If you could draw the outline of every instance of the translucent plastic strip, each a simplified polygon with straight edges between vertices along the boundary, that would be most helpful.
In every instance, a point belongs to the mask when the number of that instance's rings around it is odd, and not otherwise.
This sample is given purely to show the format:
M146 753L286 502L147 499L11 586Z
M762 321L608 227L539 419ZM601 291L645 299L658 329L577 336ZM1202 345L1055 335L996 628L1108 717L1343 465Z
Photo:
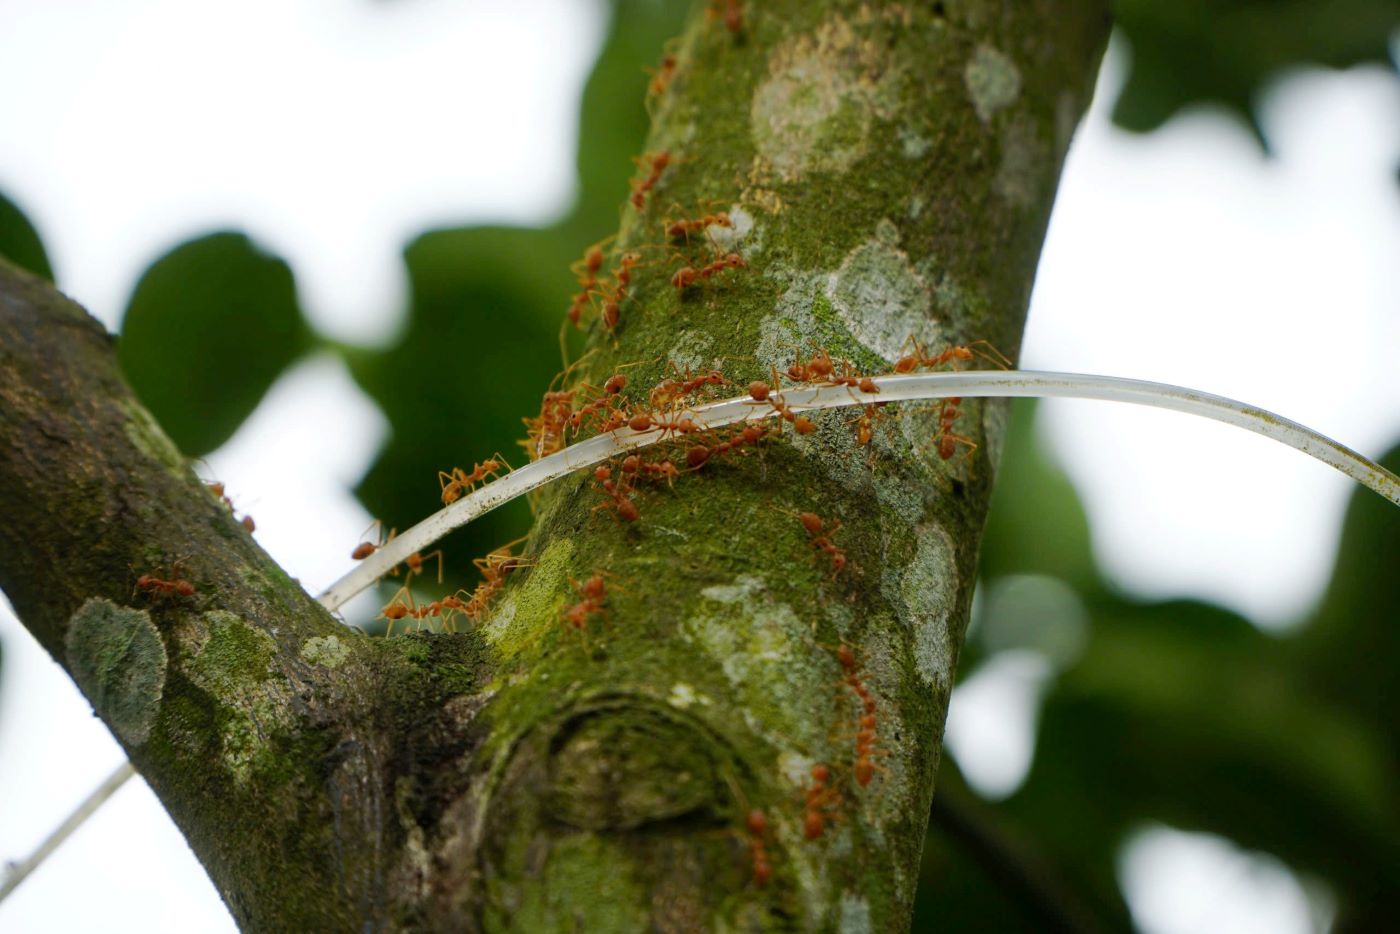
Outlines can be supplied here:
M1103 376L1030 371L962 371L874 377L879 393L868 394L849 387L805 384L773 394L796 412L882 402L932 400L953 397L1058 397L1126 402L1197 415L1243 428L1293 447L1329 465L1400 506L1400 478L1364 456L1307 427L1267 411L1219 396L1162 383ZM328 609L335 610L415 552L423 551L442 537L504 503L569 474L607 460L619 454L674 437L659 429L638 432L627 428L588 439L525 466L473 492L397 536L322 593L318 599ZM773 406L744 396L688 409L691 419L705 428L717 428L740 422L770 418L778 414Z

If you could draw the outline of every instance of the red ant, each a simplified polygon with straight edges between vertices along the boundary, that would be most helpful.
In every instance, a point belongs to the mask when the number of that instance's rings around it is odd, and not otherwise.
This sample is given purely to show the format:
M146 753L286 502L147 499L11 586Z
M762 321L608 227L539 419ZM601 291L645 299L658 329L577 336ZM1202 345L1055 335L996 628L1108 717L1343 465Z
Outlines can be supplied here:
M645 154L636 160L639 167L648 166L644 169L648 173L644 179L632 181L632 192L630 199L633 206L640 211L645 207L645 196L654 187L669 164L671 157L668 151L664 150L649 156Z
M412 605L412 596L408 594L409 604L405 604L399 601L399 596L397 593L388 605L382 608L378 618L384 618L388 623L386 635L392 635L393 626L394 622L413 615L415 609Z
M674 241L689 242L691 235L702 232L712 226L732 228L734 223L727 212L721 211L710 214L705 214L696 218L665 222L664 225L667 238Z
M424 563L436 557L439 565L439 572L437 578L438 583L442 584L443 574L443 552L439 549L425 556L418 552L414 552L405 558L405 563L408 567L407 579L411 579L414 575L422 575Z
M655 462L648 462L639 455L633 454L626 457L621 461L620 469L625 476L630 477L642 475L652 479L665 479L669 486L679 474L679 470L674 463L664 458Z
M630 284L631 272L640 262L641 256L633 251L623 254L613 274L615 285L609 290L601 292L603 300L601 319L606 330L613 331L620 319L620 305L627 297L626 287Z
M834 807L839 801L839 791L827 784L830 778L830 770L827 765L819 763L812 767L811 774L812 783L805 793L804 818L804 834L807 840L815 840L821 837L824 831L827 818L826 812Z
M442 489L442 502L446 505L453 503L466 493L470 492L475 486L489 476L497 475L503 465L508 472L511 468L502 456L497 454L484 462L478 463L470 473L455 466L450 473L439 471L438 475Z
M224 483L220 481L208 481L205 485L212 495L221 500L231 513L234 509L234 506L231 500L226 494L226 488Z
M675 378L669 377L662 379L649 393L649 404L654 409L663 408L674 403L684 397L694 395L707 385L720 386L729 385L728 381L718 369L713 369L698 376L692 376L689 364L682 375L672 362L671 367L676 374Z
M876 701L860 676L860 666L855 654L848 644L842 643L837 650L838 660L843 670L842 683L850 688L861 703L863 712L859 722L860 728L855 735L856 743L855 779L860 786L865 787L869 785L878 766L873 761L875 756L883 753L877 748L876 719Z
M386 536L383 531L381 522L377 519L362 533L362 537L372 529L379 528L378 542L363 541L353 549L350 556L354 560L363 560L371 555L395 536L397 530L391 529Z
M606 618L606 610L607 588L603 572L598 572L581 582L570 578L570 583L581 598L579 602L563 611L563 621L576 631L586 630L590 617L595 615Z
M746 820L752 864L752 880L756 888L762 888L770 881L772 874L772 867L768 859L764 838L767 828L767 818L761 810L754 809L749 811Z
M210 481L205 484L211 494L221 500L231 513L236 510L230 497L226 495L226 488L224 483L220 481ZM250 535L256 531L256 524L250 515L245 514L240 523Z
M847 562L845 552L831 541L831 537L842 525L841 520L834 520L828 527L818 514L810 512L798 513L798 518L811 539L814 548L828 556L832 564L834 577L844 570Z
M781 384L777 369L772 367L772 384L761 381L754 381L749 384L748 390L750 397L756 401L767 401L782 420L792 424L798 435L805 435L814 432L817 426L805 415L798 415L787 405L778 390Z
M954 457L958 443L967 445L969 455L979 446L969 438L952 432L953 425L960 414L961 397L948 397L942 401L939 414L938 453L940 458L946 461Z
M174 595L182 597L190 597L196 593L196 588L191 582L178 576L177 568L180 562L177 561L171 571L172 580L165 580L149 574L143 574L138 577L133 595L138 591L157 596L167 596Z
M707 17L712 18L720 15L719 8L723 3L723 19L726 29L732 34L737 34L743 29L743 13L742 0L711 0L711 4L707 11Z
M747 267L747 263L738 253L730 253L698 269L687 266L683 267L674 274L671 280L671 285L679 290L683 290L694 285L699 281L709 279L726 269Z
M595 512L599 509L614 509L618 520L629 522L636 521L640 516L640 512L630 496L632 489L626 474L619 483L611 478L611 467L601 466L595 470L595 477L607 499L593 508Z
M526 539L522 537L507 543L490 552L483 558L473 559L473 563L484 578L463 605L461 611L473 622L479 622L485 615L492 598L504 586L505 578L511 571L528 565L527 560L512 553L513 547Z
M664 94L673 79L678 63L676 56L671 54L665 54L658 67L654 72L648 87L648 96L659 97Z
M911 335L905 342L906 347L912 344L912 352L901 356L894 364L895 373L904 374L920 368L932 369L956 361L969 362L980 357L1001 369L1009 369L1013 365L1011 361L986 340L976 341L969 345L950 345L940 352L930 355L924 346ZM984 345L987 350L973 350L980 345Z
M598 286L598 273L601 269L604 261L603 247L612 239L610 237L589 247L585 252L583 259L572 264L570 268L582 290L573 296L567 315L568 321L579 328L582 313L589 303Z

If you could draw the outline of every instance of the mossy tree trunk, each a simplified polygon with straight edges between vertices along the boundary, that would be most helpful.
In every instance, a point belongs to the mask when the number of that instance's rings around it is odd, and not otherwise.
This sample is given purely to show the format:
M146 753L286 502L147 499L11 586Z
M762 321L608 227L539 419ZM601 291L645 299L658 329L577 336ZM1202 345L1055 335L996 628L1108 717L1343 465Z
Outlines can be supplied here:
M184 831L241 925L250 929L627 930L790 929L894 930L908 922L951 682L970 602L978 542L1000 445L1003 408L966 401L954 430L976 444L947 462L936 454L937 408L882 409L870 445L859 446L848 414L817 414L813 434L775 437L638 496L639 521L612 522L590 476L562 482L540 501L529 570L516 573L487 624L468 634L369 639L339 626L262 554L198 481L119 378L106 334L80 310L39 281L0 265L0 581L29 629L77 680ZM986 341L1014 357L1061 159L1090 93L1108 22L1099 4L974 1L922 4L748 0L738 33L701 11L676 48L677 71L655 106L650 151L672 156L639 212L629 206L615 248L646 256L612 335L599 334L575 375L598 384L624 363L634 401L674 367L720 367L739 386L820 347L864 372L886 372L911 334L930 347ZM680 292L669 281L678 266L712 260L696 241L668 266L661 219L722 208L735 223L715 238L746 262ZM846 644L876 713L872 782L856 782L857 703L837 656ZM607 614L581 635L559 625L578 580L601 570L609 583ZM194 596L132 594L135 571L166 571L179 557ZM808 510L842 526L831 538L848 560L838 574L795 517ZM815 764L831 769L815 841L804 800ZM745 826L753 810L766 815L761 835Z

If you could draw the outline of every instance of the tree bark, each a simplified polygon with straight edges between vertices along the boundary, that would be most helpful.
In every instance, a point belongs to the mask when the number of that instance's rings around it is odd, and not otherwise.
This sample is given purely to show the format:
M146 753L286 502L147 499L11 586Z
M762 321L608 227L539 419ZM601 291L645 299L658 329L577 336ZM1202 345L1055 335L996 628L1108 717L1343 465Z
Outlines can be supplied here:
M884 408L869 446L858 445L848 415L816 415L813 434L785 433L638 496L639 521L611 522L590 476L564 481L542 498L528 556L487 622L470 633L369 639L333 621L250 541L130 394L100 326L38 279L0 263L0 582L29 630L73 676L173 815L244 929L615 930L809 929L892 930L907 926L951 683L966 620L1005 410L967 401L953 430L978 446L945 462L933 446L938 408ZM1090 91L1109 22L1101 4L754 2L743 4L739 31L700 11L676 48L676 74L656 100L649 150L672 156L638 211L628 206L615 247L645 255L612 334L595 327L591 353L571 375L598 384L624 364L632 400L675 369L719 367L739 387L821 347L865 373L886 372L911 335L933 348L984 340L1014 357L1061 160ZM746 262L681 291L669 283L677 268L713 260L699 244L664 247L661 220L725 208L735 223L716 237ZM845 644L877 714L873 781L856 781L857 702L837 654ZM579 599L571 580L602 571L610 585L606 611L584 634L565 632L560 614ZM808 510L842 526L831 537L849 562L838 573L795 517ZM141 574L193 582L190 597L134 588ZM829 791L814 810L803 806L814 764L830 767ZM822 835L807 840L810 809L821 817ZM753 810L766 815L760 834L746 826Z

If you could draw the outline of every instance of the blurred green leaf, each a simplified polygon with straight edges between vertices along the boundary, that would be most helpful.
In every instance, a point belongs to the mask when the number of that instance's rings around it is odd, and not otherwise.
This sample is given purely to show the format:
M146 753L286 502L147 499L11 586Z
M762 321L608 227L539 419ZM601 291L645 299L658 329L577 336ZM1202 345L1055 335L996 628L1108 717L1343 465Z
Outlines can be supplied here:
M417 239L405 252L413 297L408 329L396 346L384 351L354 351L346 355L356 380L377 402L392 425L392 438L356 492L369 510L391 526L405 527L442 506L436 472L458 466L468 469L498 452L517 467L527 459L515 440L524 436L521 418L538 412L540 396L561 365L557 334L569 296L568 265L575 247L554 231L476 228L429 233ZM446 542L455 582L470 583L468 555L480 555L528 529L524 504L518 503L487 515ZM560 270L559 276L542 275L541 270Z
M1400 683L1394 674L1400 662L1400 509L1367 490L1357 490L1348 507L1333 577L1320 607L1294 646L1301 675L1320 694L1343 702L1385 733L1393 756L1400 762ZM1380 462L1392 471L1400 471L1400 446L1394 447Z
M1063 867L1052 865L1005 812L976 798L968 788L955 762L946 757L939 767L936 792L920 873L920 897L916 900L911 930L1064 932L1070 934L1131 929L1126 909L1120 901L1095 906L1083 896L1082 887L1073 885Z
M983 553L983 620L963 660L969 668L1005 642L1022 649L1040 644L1025 634L1026 600L1012 601L1012 631L997 633L998 592L1011 587L1054 594L1054 580L1072 580L1091 622L1085 651L1049 688L1041 713L1034 763L1023 787L995 808L995 822L1012 827L1059 872L1072 895L1115 924L1127 921L1115 873L1118 848L1133 830L1149 821L1222 835L1245 847L1275 854L1296 870L1324 879L1339 898L1338 930L1380 930L1400 912L1400 725L1394 667L1400 655L1400 510L1369 491L1357 488L1347 516L1336 573L1314 622L1286 638L1266 635L1235 614L1193 600L1145 604L1124 599L1103 583L1089 560L1087 531L1074 493L1032 443L1029 408L1015 410ZM937 907L945 927L971 926L1001 910L986 899L1011 897L967 881L965 871L932 872L925 866L919 898ZM932 828L929 859L956 859L961 851ZM1400 467L1399 448L1386 457L1387 467Z
M658 49L682 26L687 4L654 0L617 0L605 45L583 93L579 152L580 196L575 210L561 224L545 229L472 228L429 232L412 243L405 252L412 292L408 328L399 343L386 350L345 351L359 385L380 405L392 427L391 440L356 492L366 507L392 527L409 525L441 506L436 471L459 465L467 469L498 451L517 466L527 458L515 441L525 435L521 418L538 413L541 395L562 364L557 334L576 285L567 267L593 242L614 231L634 168L629 158L640 151L650 122L642 102L649 78L638 63L659 58ZM523 533L529 525L525 504L517 503L497 511L447 539L448 572L454 586L475 581L465 555L479 555Z
M278 375L311 346L312 339L301 317L290 270L284 262L262 252L243 234L227 232L208 235L180 246L155 262L139 280L124 318L118 348L119 361L137 394L187 456L202 455L223 444L249 415Z
M578 158L580 189L578 205L570 224L583 238L572 252L581 255L587 243L613 231L618 227L618 213L628 193L627 181L635 171L631 158L640 152L650 124L644 101L650 78L638 63L657 64L665 44L681 30L690 4L673 0L615 0L609 35L583 91Z
M50 264L38 233L19 208L0 193L0 254L26 270L51 281L53 276Z
M1366 62L1389 64L1388 41L1400 23L1400 0L1115 0L1116 22L1132 48L1129 76L1114 106L1113 118L1120 126L1137 131L1155 130L1186 105L1203 102L1218 102L1238 114L1267 147L1255 110L1260 87L1280 70L1311 64L1343 68Z
M1092 560L1088 523L1078 496L1067 478L1035 440L1033 430L1036 407L1035 400L1017 400L1012 404L1006 439L979 558L979 573L986 579L1008 574L1043 574L1059 578L1082 591L1096 589L1098 576Z
M1045 701L1033 767L1024 787L1002 805L1004 812L1029 828L1058 865L1074 867L1097 900L1115 893L1115 849L1133 828L1148 820L1221 834L1247 847L1276 854L1297 869L1327 878L1345 900L1369 900L1386 887L1400 891L1400 826L1394 804L1395 768L1377 734L1341 707L1309 694L1286 663L1287 655L1277 642L1226 611L1188 600L1141 606L1106 597L1095 609L1096 636L1083 661L1061 680Z

